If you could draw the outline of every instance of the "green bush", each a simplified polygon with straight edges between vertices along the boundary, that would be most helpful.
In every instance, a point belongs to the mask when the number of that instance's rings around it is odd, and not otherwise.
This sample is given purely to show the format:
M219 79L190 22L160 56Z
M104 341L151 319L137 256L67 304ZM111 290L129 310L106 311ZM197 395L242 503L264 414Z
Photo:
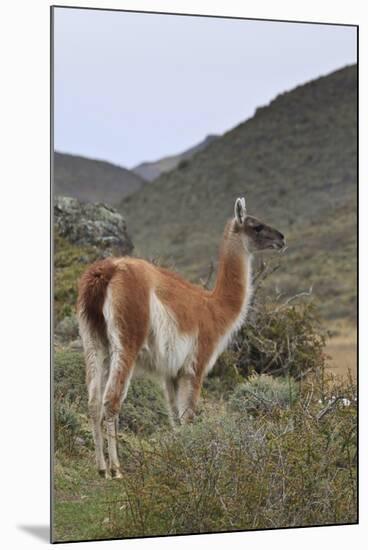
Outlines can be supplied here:
M92 440L87 419L87 389L85 383L85 377L84 358L82 353L61 349L54 352L53 385L53 394L54 400L53 404L54 414L54 436L55 450L64 452L70 454L76 454L79 449L77 443L77 437L80 443L90 444Z
M279 296L270 297L266 293L257 291L254 295L249 314L244 325L238 333L229 347L219 358L214 368L204 385L206 392L211 393L218 398L229 398L240 383L255 374L275 375L297 380L304 378L307 374L315 374L324 371L327 357L325 353L326 334L320 322L313 302L309 296L294 296L281 302ZM258 380L261 384L264 380L275 387L279 383L267 377L263 378L254 377L253 381Z
M230 408L210 404L196 422L175 432L162 432L145 444L128 463L129 470L124 477L122 493L116 505L110 504L109 536L130 536L204 532L356 522L356 406L336 408L320 420L319 392L308 399L296 399L292 408L280 408L277 415L260 415L252 417L231 412Z
M77 404L74 404L67 400L58 399L54 401L54 443L56 451L62 451L71 454L75 454L77 449L76 444L78 435L80 435L81 427L80 417L78 413L78 408Z
M232 410L245 414L257 411L271 411L276 407L286 408L292 406L297 397L298 389L294 380L290 377L284 378L276 378L269 375L252 375L247 381L237 386L231 396L229 404Z
M81 412L86 413L87 409L87 389L85 381L85 366L83 353L62 349L55 351L54 356L53 381L54 382L53 389L54 399L62 399L66 401L79 403Z
M228 399L214 399L210 391L201 404L201 413L191 425L183 426L174 431L167 429L166 409L160 389L148 380L137 380L133 382L121 411L121 429L118 442L123 478L120 482L99 480L95 468L92 439L87 423L84 378L83 357L79 353L62 350L56 353L55 370L55 439L57 454L55 474L55 536L57 540L84 539L189 533L346 523L355 523L357 519L356 457L357 453L356 406L356 388L352 382L327 380L322 371L295 382L282 377L255 375L235 386Z
M325 344L325 335L312 302L287 302L273 304L269 298L254 304L252 313L233 343L232 350L235 354L236 365L242 375L247 376L253 372L261 374L291 375L297 379L302 378L307 374L324 368L326 357L324 350Z
M218 360L214 368L209 375L204 381L202 394L206 397L218 399L228 399L238 384L244 382L244 376L242 375L237 367L237 355L233 350L229 349L222 354Z
M133 380L129 388L127 396L122 406L120 417L120 428L123 430L128 430L136 434L149 435L156 431L160 427L169 425L168 413L165 399L162 391L155 381L148 378Z

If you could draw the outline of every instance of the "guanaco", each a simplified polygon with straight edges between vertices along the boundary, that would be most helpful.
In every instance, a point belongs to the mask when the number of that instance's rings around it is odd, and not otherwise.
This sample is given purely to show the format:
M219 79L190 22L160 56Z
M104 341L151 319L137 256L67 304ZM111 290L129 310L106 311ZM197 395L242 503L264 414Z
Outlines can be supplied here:
M119 411L127 393L132 375L141 372L157 374L163 382L172 419L184 424L193 418L204 378L212 368L234 334L245 321L252 292L251 255L256 250L285 248L285 238L279 231L248 215L244 198L238 198L235 203L234 216L226 225L221 242L216 282L213 289L209 290L189 282L176 273L142 259L130 257L109 258L94 262L80 278L77 308L79 325L85 356L89 411L95 447L97 467L101 476L120 478L121 473L116 444ZM108 468L104 456L103 425L105 421L108 446Z

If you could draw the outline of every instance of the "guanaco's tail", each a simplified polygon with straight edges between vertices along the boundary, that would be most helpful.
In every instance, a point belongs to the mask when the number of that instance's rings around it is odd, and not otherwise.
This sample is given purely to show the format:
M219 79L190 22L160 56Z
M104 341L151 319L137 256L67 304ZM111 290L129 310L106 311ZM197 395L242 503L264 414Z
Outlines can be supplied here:
M106 324L103 312L103 307L106 295L108 285L116 270L116 266L110 258L98 261L93 264L85 271L80 280L78 294L77 309L79 317L83 317L88 323L90 328L94 332L102 339L106 340Z

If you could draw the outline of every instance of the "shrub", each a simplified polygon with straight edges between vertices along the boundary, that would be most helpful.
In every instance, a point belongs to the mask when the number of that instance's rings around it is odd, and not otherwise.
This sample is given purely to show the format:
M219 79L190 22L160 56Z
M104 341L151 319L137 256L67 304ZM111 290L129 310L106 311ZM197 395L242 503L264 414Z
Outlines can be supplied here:
M297 385L293 379L289 377L285 378L275 378L269 375L253 375L245 382L238 385L231 396L229 405L231 409L240 413L245 414L261 410L264 411L272 411L275 407L288 408L295 402L298 391Z
M149 435L156 431L160 427L169 425L168 414L165 398L161 389L156 382L150 379L142 378L133 381L130 385L126 399L123 404L120 416L120 428L123 430L128 430L136 434Z
M303 377L309 372L318 370L324 367L326 357L324 352L325 338L317 316L313 303L291 303L287 301L278 305L263 302L254 306L253 314L241 330L232 347L236 353L236 364L241 373L246 376L253 372L269 374L287 374L298 378Z
M61 450L70 454L74 454L76 451L76 440L79 433L80 435L81 424L77 409L78 409L77 405L67 400L58 399L54 401L54 443L56 451Z
M74 454L78 452L78 448L77 441L91 444L91 436L87 419L87 389L85 383L85 377L84 358L82 353L61 349L54 352L53 386L54 407L54 437L55 449L70 454Z
M62 399L65 401L80 403L80 410L85 413L87 409L87 390L85 382L85 367L83 354L79 352L62 349L55 351L54 358L54 366L53 373L54 382L53 391L55 399Z
M193 425L182 427L178 432L162 432L133 453L122 485L123 490L115 505L110 503L111 519L109 526L109 536L128 536L189 533L339 523L351 523L356 521L356 406L336 408L319 420L320 407L317 392L308 400L296 399L293 407L279 408L279 415L258 415L252 418L246 415L234 413L228 408L210 404L206 411Z
M272 300L269 296L256 294L245 324L235 337L231 345L220 357L204 385L207 390L217 397L228 398L241 382L255 374L283 376L297 380L304 378L309 373L324 372L327 356L324 351L326 339L326 334L320 323L314 304L310 299L306 303L305 298L296 296L288 299L283 302ZM266 380L276 388L277 382L268 377L254 377L253 384L256 379L261 383Z
M62 310L62 320L56 325L55 330L55 334L61 340L66 342L78 338L79 334L79 330L77 318L70 307L71 306L66 305Z
M239 383L244 382L244 376L242 375L237 367L237 354L231 349L222 354L218 360L214 368L210 373L208 377L205 378L203 386L203 395L213 398L220 399L227 399L232 393Z
M91 436L87 428L84 402L77 399L76 388L83 382L80 353L60 351L57 355L55 418L56 449L66 451L58 454L56 475L55 536L57 540L84 539L189 533L345 523L354 523L357 519L356 457L357 453L356 406L356 389L353 381L334 381L332 376L328 379L321 372L302 379L298 383L279 377L253 375L247 380L236 386L229 400L202 400L202 414L190 425L183 426L175 431L164 429L167 424L162 394L149 380L134 380L122 409L121 420L124 431L119 436L119 453L124 477L117 483L98 479L95 469ZM83 454L78 446L78 438L84 438ZM278 406L269 406L270 400Z

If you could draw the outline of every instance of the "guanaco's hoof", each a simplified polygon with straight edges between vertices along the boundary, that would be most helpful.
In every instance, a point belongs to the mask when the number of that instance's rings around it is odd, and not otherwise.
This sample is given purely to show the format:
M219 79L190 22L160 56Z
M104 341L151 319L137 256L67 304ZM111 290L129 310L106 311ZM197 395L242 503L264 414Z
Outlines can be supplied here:
M99 470L98 471L98 472L101 478L106 479L111 479L111 475L110 474L107 470L103 469Z
M121 479L123 476L120 470L118 469L116 470L111 470L111 475L113 479Z

